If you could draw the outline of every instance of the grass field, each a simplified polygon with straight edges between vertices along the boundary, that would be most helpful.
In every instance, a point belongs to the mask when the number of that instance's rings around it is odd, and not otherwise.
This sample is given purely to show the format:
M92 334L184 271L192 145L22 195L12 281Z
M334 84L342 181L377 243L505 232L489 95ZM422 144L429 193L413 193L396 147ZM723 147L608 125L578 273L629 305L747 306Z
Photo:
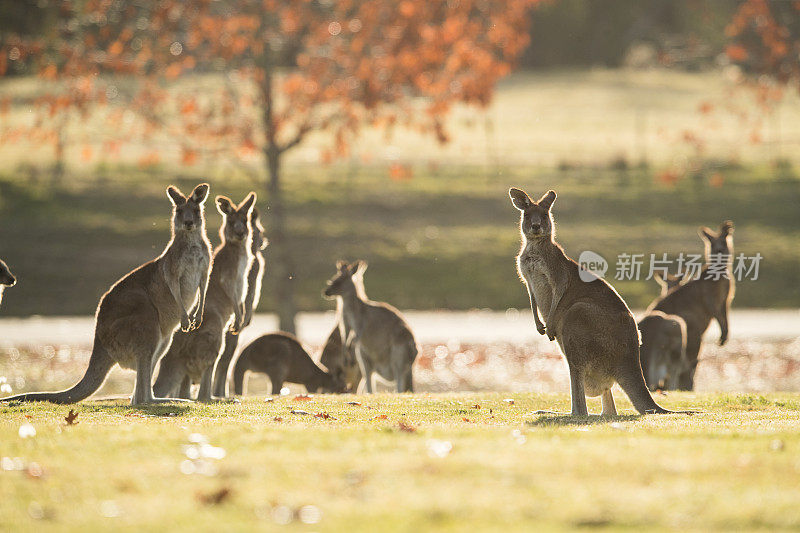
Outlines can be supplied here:
M730 170L721 188L686 180L671 188L654 182L651 175L586 169L567 172L542 169L509 168L493 178L472 167L421 170L411 182L396 183L377 171L364 170L348 178L339 167L304 173L297 169L287 172L286 181L295 271L294 282L300 310L330 309L332 304L320 297L325 281L334 273L334 262L341 258L364 258L371 264L365 278L368 295L406 309L527 308L527 296L515 272L514 258L519 248L518 215L507 198L507 186L514 184L537 194L553 187L560 195L554 207L559 240L574 258L588 248L606 257L613 266L619 253L670 254L703 252L697 226L718 224L728 217L736 222L735 253L763 254L759 280L739 282L734 307L800 307L800 255L799 178L774 176L768 168ZM163 189L172 181L187 190L201 178L127 170L111 180L76 179L58 189L25 183L8 174L0 176L0 253L18 277L18 285L4 293L3 315L83 315L92 313L102 293L124 273L159 254L167 241L169 205ZM659 292L654 281L613 282L631 307L644 308ZM211 178L212 194L223 193L241 200L252 185L240 180ZM272 311L270 261L267 249L267 278L260 310ZM214 243L221 216L212 208L208 208L209 233Z
M742 91L731 97L732 83L719 72L692 74L659 70L645 72L594 70L589 71L519 73L500 83L494 104L484 113L457 108L450 120L453 142L441 148L429 139L401 131L391 138L370 129L353 146L353 159L328 166L319 165L319 149L327 141L317 135L287 155L285 174L292 252L296 266L293 278L300 310L323 310L332 306L319 296L337 258L362 258L371 262L366 277L368 295L406 309L524 308L529 302L513 266L518 247L517 216L505 193L510 185L523 186L535 195L554 187L560 195L554 208L561 243L573 257L590 248L613 263L618 253L699 253L702 249L696 227L734 219L736 252L763 255L759 281L738 284L735 307L800 307L800 216L800 179L792 165L795 139L800 139L800 97L788 94L776 115L763 120L762 144L749 143L749 128L726 109L731 102L752 110L752 103ZM137 167L137 154L148 147L127 146L119 158L106 158L98 144L89 160L81 159L81 145L94 142L99 124L76 119L70 137L78 140L67 150L68 174L58 187L49 186L46 167L53 161L50 147L21 143L0 143L0 253L20 279L18 285L5 293L4 316L92 314L101 294L125 272L160 253L168 237L166 185L173 182L188 190L201 179L211 181L212 192L240 199L254 186L237 168L216 160L179 168L168 155L180 153L173 140L154 136L151 140L166 153L161 165ZM42 88L41 80L15 79L0 83L0 92L15 97L9 115L0 117L0 124L29 120L28 103ZM614 283L631 307L645 307L659 290L652 281ZM684 130L701 131L707 145L700 157L680 138ZM693 169L674 185L657 179L664 170ZM405 182L389 179L393 163L408 169ZM209 208L209 233L214 239L221 217ZM274 310L267 280L261 311ZM705 116L697 110L705 101L713 102L714 111ZM652 163L648 168L637 165L644 155ZM772 165L778 157L789 159L789 164ZM266 210L264 194L258 204Z
M410 531L519 530L576 528L719 530L779 530L796 528L800 520L800 434L800 398L796 395L700 395L685 393L656 397L661 404L674 409L699 408L702 414L636 417L626 399L616 391L621 417L577 419L533 414L534 409L569 409L567 395L501 394L496 393L351 396L279 397L270 403L253 396L238 404L130 408L121 401L85 402L75 406L78 425L66 425L67 407L47 405L0 406L0 478L0 517L8 531L90 530L109 529L128 531L170 527L178 531L272 529L283 523L286 531ZM590 411L599 412L599 401L591 401Z

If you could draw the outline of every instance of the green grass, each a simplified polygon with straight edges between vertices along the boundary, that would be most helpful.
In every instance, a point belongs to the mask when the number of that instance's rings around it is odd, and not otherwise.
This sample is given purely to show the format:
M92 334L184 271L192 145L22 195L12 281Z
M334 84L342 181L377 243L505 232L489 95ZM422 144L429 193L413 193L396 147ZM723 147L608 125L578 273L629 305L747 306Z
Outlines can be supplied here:
M524 186L534 195L553 187L560 195L554 207L560 241L573 257L588 248L612 260L620 253L698 253L703 249L696 232L698 225L716 225L728 217L736 222L736 252L764 255L760 280L738 284L735 305L741 307L800 307L800 216L800 180L792 167L771 165L777 157L799 162L788 146L800 135L800 96L788 94L775 113L763 121L763 144L750 143L751 128L726 107L755 111L751 97L718 72L690 73L659 71L598 70L517 73L500 83L492 106L485 113L456 106L448 124L454 140L441 148L428 137L400 129L390 138L368 127L354 144L351 158L330 166L319 165L319 152L331 139L318 133L288 154L284 165L296 293L300 310L329 309L320 294L337 258L365 258L371 265L365 279L369 295L407 309L527 308L527 296L515 273L514 257L518 250L517 215L505 194L510 185ZM174 181L186 190L202 179L211 181L213 193L241 199L253 185L237 165L263 174L259 160L236 161L210 158L193 167L178 167L179 140L156 134L146 137L151 146L126 145L118 159L106 157L100 143L110 129L95 116L72 121L67 152L68 173L59 187L50 187L46 168L53 160L50 146L30 143L0 143L0 257L8 262L21 281L4 295L3 315L91 314L104 291L124 273L159 254L168 237L166 185ZM25 78L0 81L0 91L15 98L9 115L0 117L0 128L30 120L29 101L45 87L40 79ZM631 307L645 307L659 291L653 281L615 283ZM655 179L663 169L685 170L702 165L672 188ZM135 165L140 155L155 146L163 152L163 164L143 169ZM398 183L389 178L389 165L397 161L412 168L413 179ZM686 130L698 133L707 145L700 155L680 139ZM261 311L274 311L269 270ZM209 208L209 232L214 240L220 216ZM95 144L92 160L81 159L82 146ZM625 161L629 171L610 170L609 161ZM707 116L697 110L702 102L711 102L715 110ZM722 187L712 187L709 180L716 171L723 177ZM197 87L214 87L220 79L205 77ZM645 156L653 166L640 168L637 163ZM258 203L264 211L268 201L263 193Z
M292 511L311 504L322 512L320 522L310 526L294 520L286 531L411 531L518 530L606 527L615 529L774 530L795 528L800 518L800 492L797 488L800 410L799 395L771 394L766 396L673 394L656 399L668 408L702 408L695 416L636 416L622 394L616 394L622 415L613 419L548 417L531 413L537 409L568 409L567 395L487 394L316 396L306 402L283 396L268 404L252 396L240 404L132 408L119 401L84 402L76 406L79 425L66 426L67 407L45 404L0 407L0 457L20 457L28 471L0 471L0 515L4 528L13 531L113 529L127 531L165 528L181 531L272 529L283 505ZM215 475L182 474L180 468L191 433L198 433L227 452L223 459L213 460ZM438 440L451 443L452 449L444 458L430 455ZM33 424L37 436L23 439L18 436L20 424ZM590 411L599 412L599 401L590 401ZM219 504L211 502L222 490L226 495ZM415 429L410 432L400 430L400 421ZM324 412L336 418L315 418L314 414ZM311 414L290 414L292 408Z
M653 182L651 174L640 171L622 173L586 169L567 172L529 168L506 168L493 176L473 167L450 167L436 171L420 169L410 183L389 181L381 167L365 168L351 175L339 166L319 169L291 168L285 173L292 252L296 265L294 282L300 310L327 310L331 304L319 295L339 258L364 258L371 264L365 278L368 294L404 309L527 308L527 296L515 273L514 258L519 248L518 215L506 197L508 185L522 186L535 195L553 187L560 194L554 208L559 240L573 258L589 248L615 263L618 253L700 253L703 247L696 230L699 225L715 226L728 217L736 222L735 252L764 257L759 280L738 283L735 307L800 307L800 255L799 180L792 176L773 176L767 167L731 169L722 188L713 188L702 182L685 181L672 188ZM2 311L6 315L51 315L90 314L105 290L124 273L159 254L167 240L169 204L163 190L172 181L187 190L202 178L121 169L116 180L77 177L59 189L25 183L10 174L0 175L0 225L3 239L0 253L20 279L18 285L6 291ZM659 291L654 281L613 282L631 307L644 307ZM212 192L241 199L253 185L240 179L211 177ZM269 249L267 278L260 310L273 311ZM208 207L209 234L215 243L220 217L213 207ZM258 201L263 210L267 204L263 197Z

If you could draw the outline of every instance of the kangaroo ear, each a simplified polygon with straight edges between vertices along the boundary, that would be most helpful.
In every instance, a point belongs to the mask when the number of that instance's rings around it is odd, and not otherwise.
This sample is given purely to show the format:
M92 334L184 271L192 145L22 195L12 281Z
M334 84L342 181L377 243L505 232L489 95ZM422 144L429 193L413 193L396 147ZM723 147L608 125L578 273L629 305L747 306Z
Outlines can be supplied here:
M171 185L166 189L167 195L170 200L175 206L179 206L185 203L186 199L180 191L175 187Z
M353 263L349 266L349 271L351 275L362 274L365 272L368 266L367 262L362 260L358 260Z
M708 242L712 241L715 237L712 230L710 228L706 227L700 227L698 230L698 234L701 238L702 239Z
M667 284L666 280L664 278L660 272L654 272L653 277L656 282L660 285L662 286L666 286Z
M557 196L555 191L550 190L536 203L541 207L549 211Z
M253 206L256 199L256 193L251 191L244 201L238 206L238 211L243 212L247 212L251 210Z
M255 225L257 222L259 218L259 212L256 206L253 206L253 208L251 211L250 216L250 220L251 224Z
M730 234L732 234L734 230L734 226L732 221L726 220L721 224L720 229L720 236L725 237Z
M224 196L217 196L215 200L216 200L217 208L220 213L224 215L228 215L234 212L234 210L231 200Z
M198 204L203 204L206 200L208 195L209 189L209 185L205 183L196 186L191 195L191 200Z
M529 196L523 190L516 188L510 188L508 194L511 199L512 203L518 210L523 211L527 209L533 205L533 203Z
M348 271L348 264L346 261L342 260L338 260L336 263L336 267L339 272L343 273L347 273Z

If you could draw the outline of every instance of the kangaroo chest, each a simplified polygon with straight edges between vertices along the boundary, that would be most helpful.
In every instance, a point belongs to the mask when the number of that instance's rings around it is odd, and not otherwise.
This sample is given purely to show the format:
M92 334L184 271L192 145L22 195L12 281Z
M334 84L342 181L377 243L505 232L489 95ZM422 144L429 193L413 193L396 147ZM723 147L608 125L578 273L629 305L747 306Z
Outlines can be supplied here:
M546 320L549 311L552 303L553 293L553 289L546 263L542 257L525 249L518 259L520 273L527 283L529 288L532 292L541 316Z
M241 301L243 297L247 267L248 263L246 253L241 253L233 257L227 256L233 261L220 265L221 269L220 276L220 284L224 292L228 294L234 303Z
M200 244L192 244L187 246L184 251L180 278L181 294L184 300L184 305L189 306L194 302L198 288L203 277L207 275L210 259L207 249Z

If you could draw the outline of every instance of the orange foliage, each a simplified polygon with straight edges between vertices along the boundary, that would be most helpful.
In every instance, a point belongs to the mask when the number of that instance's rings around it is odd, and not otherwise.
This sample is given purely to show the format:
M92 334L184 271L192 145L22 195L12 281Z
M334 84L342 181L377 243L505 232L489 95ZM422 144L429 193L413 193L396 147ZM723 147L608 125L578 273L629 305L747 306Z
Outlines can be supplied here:
M310 131L331 130L332 147L321 152L323 161L348 155L348 143L364 124L384 124L390 129L401 115L404 125L432 135L440 142L448 142L444 118L456 102L480 106L489 104L497 81L510 72L528 42L529 11L539 0L494 0L449 2L424 0L354 0L330 2L260 0L127 2L61 0L56 31L41 39L6 32L0 35L0 76L8 72L8 59L47 79L68 81L69 90L42 99L38 108L54 122L64 112L76 109L85 114L89 103L110 103L136 113L146 124L135 133L144 138L160 128L184 142L180 158L184 164L195 164L201 152L240 157L257 153L281 153L299 144ZM226 89L213 94L202 82L176 86L165 82L193 71L226 73ZM97 74L128 75L136 82L132 98L109 86L114 78ZM131 134L129 129L120 127L123 113L109 112L110 131ZM391 179L411 179L411 170L397 164L390 169ZM139 164L147 167L160 161L155 151L141 158ZM429 103L421 108L411 103L420 96Z

